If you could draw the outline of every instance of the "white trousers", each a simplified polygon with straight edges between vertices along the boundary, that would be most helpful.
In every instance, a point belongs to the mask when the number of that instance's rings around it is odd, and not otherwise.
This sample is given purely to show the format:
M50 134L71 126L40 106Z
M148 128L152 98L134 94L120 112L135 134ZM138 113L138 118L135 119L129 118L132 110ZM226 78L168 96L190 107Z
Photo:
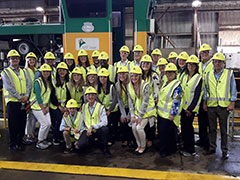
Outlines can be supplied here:
M133 123L132 126L132 131L136 140L138 147L140 147L145 148L146 144L146 135L144 129L148 122L148 119L144 118L146 119L142 119L142 122L136 126L136 123Z
M34 135L35 131L35 127L37 119L35 117L32 112L31 110L27 115L27 119L26 123L25 132L26 135Z
M35 116L38 121L40 126L39 129L38 137L38 141L42 141L46 139L48 135L51 125L51 122L50 113L47 113L45 116L41 110L37 111L38 110L32 110L33 115Z

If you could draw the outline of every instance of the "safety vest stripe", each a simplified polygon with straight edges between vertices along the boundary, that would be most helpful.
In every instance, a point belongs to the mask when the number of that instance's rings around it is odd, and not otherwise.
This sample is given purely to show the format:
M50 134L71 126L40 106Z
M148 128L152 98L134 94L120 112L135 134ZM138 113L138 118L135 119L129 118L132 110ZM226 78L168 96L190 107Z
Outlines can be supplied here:
M72 122L71 124L68 118L67 120L64 116L63 118L64 120L67 125L67 126L72 128L73 127Z
M176 81L173 85L168 93L164 107L164 109L168 109L167 108L169 101L171 93L173 89L174 87L175 89L175 85L180 82L178 81Z
M227 82L226 89L227 87L226 92L225 99L228 99L229 91L230 87L229 89L230 85L230 80L231 76L230 78L231 74L231 72L232 71L228 70L227 78Z
M4 70L7 76L8 76L11 83L14 87L14 89L16 89L13 78L11 75L10 71L7 69Z
M230 101L230 98L213 98L211 97L206 100L210 101Z
M115 72L114 71L115 67L113 65L112 67L112 80L113 84L115 81L115 77L114 76Z
M209 81L209 77L210 71L209 71L206 76L207 87L206 88L210 96L210 94Z
M197 83L198 83L200 78L201 78L199 74L198 75L198 76L193 85L192 90L194 92L195 92L196 86L197 88ZM191 93L190 97L190 101L187 103L186 104L189 106L191 103L192 102L194 93L192 93ZM185 104L186 103L184 103L184 104Z
M154 107L152 107L146 110L146 112L149 112L155 109L155 105Z

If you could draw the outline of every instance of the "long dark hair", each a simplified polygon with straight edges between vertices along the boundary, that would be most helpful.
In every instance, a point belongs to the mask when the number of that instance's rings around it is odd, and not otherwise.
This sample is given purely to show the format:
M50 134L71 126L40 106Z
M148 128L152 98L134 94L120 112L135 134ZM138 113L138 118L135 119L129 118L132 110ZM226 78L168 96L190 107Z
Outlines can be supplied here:
M52 85L52 77L51 77L52 75L51 75L51 71L49 77L47 78L47 81L44 80L43 76L42 76L42 73L40 73L40 76L42 80L45 88L45 91L47 91L47 83L49 83L49 87L50 87L50 89L52 89L53 85ZM48 82L47 82L48 81Z
M197 63L193 63L196 67L195 71L193 75L194 75L199 72L199 67ZM187 62L185 69L185 73L188 74L189 74L189 69L188 71L187 64L188 64Z
M110 92L110 87L113 83L109 80L109 77L107 77L107 81L106 94L109 94ZM98 78L98 89L97 90L98 94L101 94L102 84L99 79L99 76Z
M80 74L81 78L81 79L79 84L77 88L80 92L83 92L83 84L84 86L83 76L81 75ZM71 87L75 87L75 83L76 84L73 78L73 73L70 80L70 85Z
M56 87L60 87L62 85L60 79L60 77L58 73L58 69L57 68L56 79ZM67 83L69 80L69 74L68 71L64 78L65 82Z
M142 67L142 63L141 62L140 67L142 70L142 79L145 80L146 80L149 76L150 80L152 79L152 74L156 71L152 70L152 62L150 68L146 76L146 79L144 78L145 74L145 73Z
M87 55L86 57L87 59L86 63L86 67L89 67L90 65L89 59ZM78 58L78 64L81 68L82 64L80 60L80 55Z
M69 71L73 71L73 70L75 67L76 66L75 61L76 60L72 59L73 61L73 63L70 67L66 62L66 60L63 61L67 64Z

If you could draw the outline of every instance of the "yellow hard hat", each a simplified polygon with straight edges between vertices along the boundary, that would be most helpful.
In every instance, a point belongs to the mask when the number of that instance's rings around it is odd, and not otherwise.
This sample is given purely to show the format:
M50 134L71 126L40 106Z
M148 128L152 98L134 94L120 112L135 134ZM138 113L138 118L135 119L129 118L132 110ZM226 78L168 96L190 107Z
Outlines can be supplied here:
M96 89L90 86L90 87L87 88L85 92L85 95L90 94L97 94L97 93Z
M151 56L150 56L146 54L147 55L145 55L141 58L140 62L148 62L152 63L152 59Z
M97 74L96 70L92 69L90 69L89 71L88 69L87 75L97 75Z
M62 62L57 65L57 69L64 69L68 70L68 67L66 63L64 62Z
M120 72L127 73L129 72L127 66L120 66L118 69L117 73L122 73Z
M199 53L203 51L210 51L211 49L210 45L209 45L205 43L202 45L201 46L199 50Z
M177 58L180 59L187 60L189 56L187 52L184 51L180 53Z
M93 52L91 57L93 58L94 57L98 57L100 53L100 52L96 50L94 51Z
M176 52L171 52L168 57L168 59L174 58L178 58L176 57L178 56Z
M67 101L66 107L69 108L78 108L78 104L76 100L72 99L71 99Z
M175 64L173 63L168 63L166 67L165 68L165 72L168 71L177 71L177 68Z
M141 45L136 45L133 50L133 52L138 51L144 51Z
M98 76L109 76L109 73L107 69L105 68L101 68L103 69L100 69L99 73L98 71Z
M36 53L30 52L26 55L25 60L27 60L29 58L35 58L37 61L37 56L34 54Z
M130 52L129 48L125 45L124 45L120 48L119 52L125 51L126 52L130 53Z
M226 61L225 57L222 53L218 52L217 53L216 52L212 58L214 60L220 60L225 62Z
M74 60L74 57L72 53L69 52L65 54L64 59L70 59Z
M137 74L141 75L142 73L142 71L140 67L138 66L134 66L130 69L130 73Z
M192 55L187 59L186 63L194 63L198 64L199 62L198 57L196 55Z
M158 61L157 66L161 65L165 65L168 64L167 60L164 58L160 58Z
M73 73L80 74L82 75L83 74L80 68L79 67L75 67L72 72L73 75Z
M80 51L79 49L78 56L78 57L81 56L88 56L88 54L86 50L82 49Z
M107 52L103 51L99 54L98 59L101 60L107 60L109 57Z
M55 60L56 59L54 54L51 52L47 52L44 57L44 59L51 59Z
M42 65L39 70L39 71L43 72L41 71L50 71L51 73L52 69L49 65L45 63L45 64Z
M20 54L15 50L13 49L9 51L7 55L7 58L14 56L16 57L20 57Z
M162 55L161 51L157 48L153 50L151 54L152 55L158 55L162 56Z

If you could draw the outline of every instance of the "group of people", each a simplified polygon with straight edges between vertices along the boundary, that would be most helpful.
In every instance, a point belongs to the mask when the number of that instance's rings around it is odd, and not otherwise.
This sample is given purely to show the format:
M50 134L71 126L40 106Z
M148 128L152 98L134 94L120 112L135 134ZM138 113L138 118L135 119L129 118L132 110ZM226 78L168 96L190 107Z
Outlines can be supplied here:
M129 146L134 147L134 153L140 155L144 153L148 147L152 146L154 138L158 138L157 148L162 158L177 152L177 142L180 134L183 141L183 146L181 152L184 156L196 156L195 144L204 147L206 155L216 153L217 117L220 123L222 158L228 159L227 136L227 119L229 111L233 110L237 96L236 86L233 71L225 68L226 59L222 53L218 52L210 57L211 47L207 44L203 44L199 50L199 57L193 55L189 56L185 51L178 54L172 51L167 59L163 58L160 50L156 48L150 54L143 55L144 50L141 45L136 45L133 50L134 60L129 62L128 58L130 51L126 44L119 49L121 60L112 65L108 63L109 57L106 52L93 51L91 57L94 64L90 64L88 52L82 49L78 53L77 62L70 52L66 53L63 61L55 67L55 55L51 52L47 52L44 57L45 63L38 69L37 57L32 51L25 56L26 62L24 69L19 68L20 56L16 50L10 50L7 56L10 65L2 71L2 77L7 108L10 139L10 150L22 150L22 144L35 142L36 122L40 123L39 128L36 147L44 150L53 144L58 145L64 140L66 147L64 153L70 153L74 148L80 151L84 151L93 143L97 142L106 157L111 157L109 147L114 144L117 138L121 139L123 147ZM195 142L194 137L193 119L198 114L199 128L199 141ZM48 135L51 128L53 133L53 141L48 141ZM26 134L26 141L22 140Z

